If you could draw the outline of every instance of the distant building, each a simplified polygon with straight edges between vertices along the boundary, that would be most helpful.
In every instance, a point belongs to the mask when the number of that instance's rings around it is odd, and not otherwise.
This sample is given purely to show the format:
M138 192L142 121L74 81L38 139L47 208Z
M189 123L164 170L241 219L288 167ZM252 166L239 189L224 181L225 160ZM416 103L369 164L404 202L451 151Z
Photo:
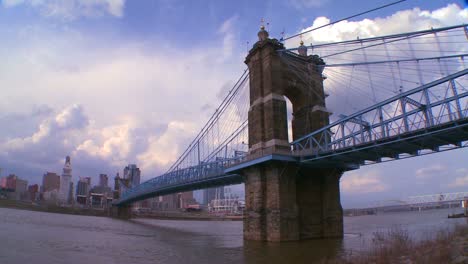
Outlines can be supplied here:
M121 179L119 173L117 173L114 179L114 191L119 191L120 189L120 181Z
M108 187L108 178L107 174L100 174L99 177L99 186L104 187Z
M7 178L6 177L2 177L1 179L0 177L0 188L6 188L6 187L7 183L6 185Z
M27 181L21 179L15 175L14 174L10 174L10 175L1 179L0 184L1 187L7 189L14 190L14 192L9 194L8 198L11 199L17 200L26 199L27 195Z
M109 196L112 196L112 192L113 193L111 188L109 187L97 186L93 186L95 187L91 188L90 192L93 193L105 194Z
M48 192L54 190L58 190L60 187L60 176L55 173L49 172L47 172L47 173L43 175L42 186L42 192Z
M9 176L1 178L0 185L2 188L16 190L16 184L17 176L14 174L10 174Z
M124 179L128 179L129 181L130 187L136 186L140 184L140 176L141 172L139 168L134 164L130 164L124 168Z
M74 191L73 193L74 187L74 183L72 182L70 182L68 197L67 202L69 204L73 204L74 200L73 197L74 199Z
M196 204L196 201L193 196L193 192L191 191L188 192L178 193L178 197L177 195L178 201L178 208L181 209L186 208L190 205Z
M79 182L78 180L76 191L76 195L87 195L89 192L91 187L90 184L89 177L80 177Z
M90 184L91 182L91 178L89 177L80 177L79 181L77 182L76 191L76 200L78 204L86 205L88 200L90 190L91 186Z
M171 194L157 197L158 198L152 201L151 202L151 207L156 210L174 210L187 208L190 205L196 204L196 202L194 198L193 197L193 193L194 192L190 191L188 192ZM144 207L143 204L142 207Z
M17 177L16 179L15 186L15 199L18 200L22 200L27 198L28 182L29 181L23 180Z
M81 179L86 182L87 182L90 187L92 182L91 181L91 177L80 177L80 179Z
M204 190L203 193L203 204L206 205L210 204L212 200L224 199L224 187L217 187L213 188L209 188Z
M60 180L59 199L62 203L69 203L70 197L71 195L72 197L72 191L70 188L72 187L71 183L72 183L72 174L71 160L69 156L67 156L65 160L65 162L62 175Z
M29 185L28 188L28 192L29 198L31 201L35 201L38 200L39 196L39 185L37 184L33 184L35 185Z
M157 204L154 205L154 209L159 210L165 211L166 210L176 210L178 202L177 201L177 194L168 194L170 195L159 196L158 199L159 197Z
M42 193L42 199L47 202L50 203L56 203L58 199L58 189L54 189L54 190L47 191Z
M90 190L90 200L91 206L101 208L105 207L110 206L113 199L113 192L111 188L110 187L96 186Z

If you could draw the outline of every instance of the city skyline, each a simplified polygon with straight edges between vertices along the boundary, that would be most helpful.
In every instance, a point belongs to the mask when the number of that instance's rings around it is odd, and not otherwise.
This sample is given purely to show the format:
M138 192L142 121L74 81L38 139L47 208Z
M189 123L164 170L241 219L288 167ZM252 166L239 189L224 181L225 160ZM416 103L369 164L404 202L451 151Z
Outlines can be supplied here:
M90 176L96 181L101 172L112 176L128 164L138 164L142 170L141 181L145 181L164 172L181 153L215 109L245 67L243 61L256 36L262 17L268 23L267 27L273 37L280 38L283 30L289 35L375 7L386 2L377 0L371 4L353 1L269 1L253 4L243 0L233 6L208 1L206 11L197 4L187 3L176 5L162 1L135 2L125 1L95 1L87 6L80 0L72 1L75 5L45 4L32 5L30 1L11 1L2 1L0 8L0 37L5 40L0 46L0 54L7 62L0 66L5 77L0 80L4 94L0 99L0 121L7 125L0 133L0 167L4 168L3 174L15 173L31 182L40 182L41 176L49 170L59 172L65 155L70 155L74 161L75 176ZM365 167L358 171L347 172L341 180L343 206L364 205L371 201L428 193L460 191L468 189L468 167L455 161L467 156L467 151L463 149L429 156ZM363 37L459 24L468 20L468 13L464 1L423 1L413 0L337 25L322 38L329 41L357 35ZM288 47L297 46L298 39L285 42ZM304 35L305 43L315 39L310 35ZM235 190L242 194L242 186L235 186ZM337 3L341 8L334 8Z
M108 173L97 170L94 174L90 175L75 175L75 180L76 182L82 179L83 178L87 178L94 179L95 182L99 182L101 175L114 175L117 173L124 172L124 168L120 169L122 170L116 172L116 173ZM61 176L54 171L58 171L63 170L63 164L60 169L54 170L48 169L44 169L42 172L38 171L37 174L41 176L37 178L36 177L32 180L27 180L32 184L37 184L41 186L43 185L43 175L48 173L57 175L59 177ZM21 175L14 171L16 170L9 170L6 168L1 168L0 173L0 178L2 178L12 174L19 176L26 177L31 175Z

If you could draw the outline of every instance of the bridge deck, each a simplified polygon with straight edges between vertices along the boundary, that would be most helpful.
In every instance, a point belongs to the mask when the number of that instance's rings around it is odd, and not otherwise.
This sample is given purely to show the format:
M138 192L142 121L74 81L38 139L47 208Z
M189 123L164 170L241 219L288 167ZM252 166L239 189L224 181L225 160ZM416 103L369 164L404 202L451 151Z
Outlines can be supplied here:
M349 167L350 164L362 164L366 161L380 162L383 158L398 159L400 154L407 154L415 156L419 155L421 150L426 150L439 151L439 147L452 144L456 147L468 140L468 118L450 122L428 128L417 130L391 137L376 140L372 142L366 143L345 148L312 154L302 154L301 161L317 167L336 166Z

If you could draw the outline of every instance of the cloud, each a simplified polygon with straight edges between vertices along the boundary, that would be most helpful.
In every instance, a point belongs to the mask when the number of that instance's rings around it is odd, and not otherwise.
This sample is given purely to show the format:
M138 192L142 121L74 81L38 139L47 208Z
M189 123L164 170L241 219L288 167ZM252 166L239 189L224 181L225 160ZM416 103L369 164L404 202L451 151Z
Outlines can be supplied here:
M433 176L439 175L443 175L447 174L447 167L441 164L436 164L428 167L421 168L416 170L415 175L416 173L416 178L421 179L425 179L430 178Z
M464 168L463 168L456 170L456 174L461 176L455 178L448 186L453 188L458 187L467 187L468 185L468 169Z
M74 146L80 142L89 126L89 120L81 105L72 105L60 111L56 112L54 111L47 115L43 116L36 130L27 136L2 139L0 142L0 164L14 173L18 170L25 172L26 170L26 175L19 175L25 177L30 177L35 174L39 175L47 170L51 170L58 165L63 158L70 153Z
M37 145L52 137L59 137L68 131L73 130L79 130L85 128L88 124L89 121L86 115L84 114L82 106L78 105L73 105L68 107L56 115L55 117L46 119L39 125L39 129L33 134L30 137L10 139L3 143L3 147L6 152L25 149L31 146Z
M398 11L390 16L382 18L370 19L365 19L358 21L348 21L346 20L324 28L308 33L302 35L303 39L306 44L311 43L315 44L326 42L334 42L359 38L364 38L380 36L398 33L415 31L454 25L463 24L468 20L468 9L462 9L456 4L450 4L445 7L433 11L423 10L416 8L409 10ZM311 26L299 31L304 32L331 22L330 18L324 17L317 17ZM286 42L289 46L297 46L298 39L292 39Z
M218 96L220 89L237 78L244 66L241 61L232 64L233 58L237 59L234 46L227 47L226 35L232 34L228 39L239 36L233 24L237 18L232 18L219 27L218 39L202 47L185 47L181 49L166 41L155 41L158 44L126 40L109 45L109 40L94 36L90 38L85 33L68 28L45 28L37 25L6 33L0 30L2 39L17 40L0 46L0 56L6 59L0 67L0 85L4 87L0 101L0 120L10 121L10 128L0 131L0 166L14 173L24 173L19 177L40 177L45 170L57 171L62 167L64 155L72 155L74 176L93 176L99 173L115 173L129 163L137 163L142 169L142 181L163 173L178 157L209 117L222 98ZM230 54L231 58L219 58L222 53ZM201 110L208 102L210 110ZM43 110L37 110L39 101Z
M0 165L10 167L21 166L20 172L39 175L45 171L53 171L62 166L64 156L69 155L73 158L74 176L92 176L101 173L113 173L119 171L127 164L136 162L147 176L156 176L161 173L179 156L182 149L187 141L191 139L197 131L193 122L185 123L181 121L173 121L165 128L150 126L146 129L141 128L145 126L137 119L130 117L123 117L118 123L107 126L97 126L95 122L86 115L84 108L80 105L72 105L59 111L52 110L52 114L46 116L40 123L36 131L25 137L18 137L0 141ZM31 175L20 175L20 177L28 177Z
M341 181L341 188L344 193L355 194L372 193L388 191L388 187L381 179L380 173L375 170L371 170L373 171L368 171L364 173L356 172L357 171L350 172L344 175Z
M180 144L183 142L189 142L197 132L196 127L198 126L191 122L172 121L168 124L167 129L162 135L149 137L147 141L148 147L146 151L138 155L137 158L139 163L144 168L166 168L172 164L180 155L186 144Z
M7 7L11 7L24 3L25 0L3 0L2 3L3 6Z
M223 36L223 45L222 43L223 49L223 55L223 59L227 59L231 57L235 49L236 37L234 31L235 33L235 24L238 20L238 16L236 15L235 15L223 22L218 31L218 33L222 34Z
M9 8L21 5L27 5L35 9L39 10L40 14L45 17L56 18L67 20L74 20L81 17L98 17L107 14L117 17L122 17L125 4L125 0L4 0L2 3L4 7Z
M460 177L457 177L455 180L455 181L450 184L449 183L449 187L464 187L468 186L468 175Z
M316 7L321 7L331 1L329 0L288 0L288 4L292 6L297 9L306 9Z

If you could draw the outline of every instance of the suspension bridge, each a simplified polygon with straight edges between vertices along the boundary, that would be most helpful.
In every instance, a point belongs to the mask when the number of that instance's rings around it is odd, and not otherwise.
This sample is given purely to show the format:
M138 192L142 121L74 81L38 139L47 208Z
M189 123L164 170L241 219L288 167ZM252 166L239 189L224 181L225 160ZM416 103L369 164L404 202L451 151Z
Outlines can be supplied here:
M342 210L339 198L339 179L344 171L358 169L362 166L391 161L461 148L468 146L468 83L466 63L468 52L468 30L466 25L456 25L412 32L326 43L319 42L306 45L301 40L300 46L288 49L283 42L271 38L263 26L258 34L259 40L249 52L245 61L248 66L200 132L167 172L123 191L114 203L118 217L129 217L130 203L149 198L172 193L240 183L245 183L246 209L244 224L245 239L278 241L342 236Z

